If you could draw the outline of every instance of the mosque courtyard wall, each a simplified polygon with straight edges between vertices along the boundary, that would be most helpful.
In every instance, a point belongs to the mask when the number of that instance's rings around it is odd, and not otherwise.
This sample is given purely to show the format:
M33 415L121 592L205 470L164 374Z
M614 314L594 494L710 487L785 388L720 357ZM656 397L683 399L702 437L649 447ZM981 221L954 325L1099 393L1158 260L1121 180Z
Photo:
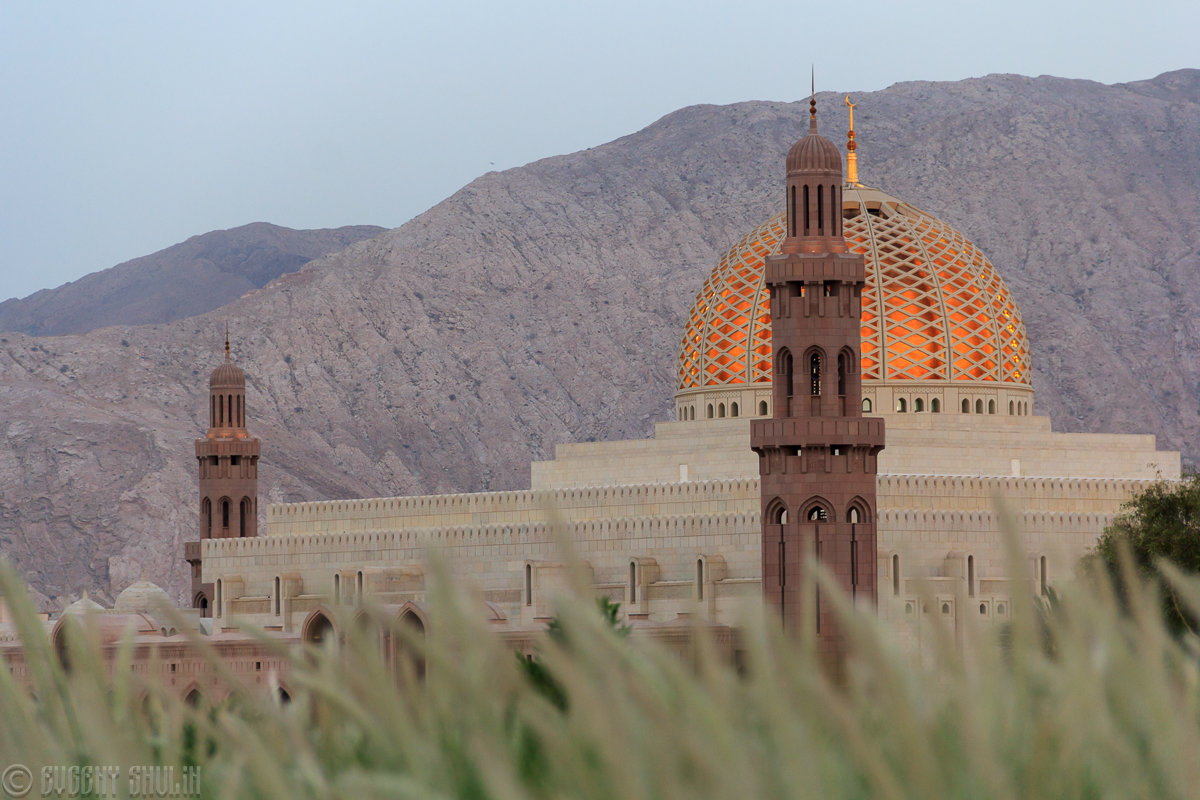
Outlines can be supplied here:
M216 539L203 542L203 581L221 583L217 626L249 624L293 632L322 603L426 604L432 560L442 563L449 578L478 592L502 627L534 627L553 614L553 597L567 586L567 560L581 559L593 590L621 603L627 615L664 623L698 614L713 623L735 627L744 602L761 604L761 504L756 458L747 445L749 418L658 424L655 439L559 446L554 461L533 464L531 490L270 505L265 535L250 539ZM889 464L929 471L904 473L886 470L877 478L880 617L915 636L930 610L956 624L968 609L987 621L1004 617L1015 586L1039 588L1073 574L1075 565L1126 500L1158 479L1179 477L1179 454L1155 450L1154 436L1052 433L1046 418L959 419L889 415ZM1002 514L1011 513L1023 561L1015 578L1004 540Z

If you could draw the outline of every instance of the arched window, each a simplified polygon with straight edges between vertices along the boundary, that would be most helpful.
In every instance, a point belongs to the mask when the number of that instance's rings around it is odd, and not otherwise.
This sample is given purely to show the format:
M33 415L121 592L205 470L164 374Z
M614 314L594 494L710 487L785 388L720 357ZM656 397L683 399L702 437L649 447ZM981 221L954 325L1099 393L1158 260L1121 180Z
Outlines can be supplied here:
M996 412L996 403L994 399L989 399L988 404L988 413L994 415Z
M808 520L818 522L828 522L828 514L825 508L819 505L812 507L808 513Z
M532 606L532 566L529 564L525 564L525 606Z
M951 612L951 607L949 603L943 603L941 609L943 615L949 615Z
M1039 574L1040 592L1044 596L1048 593L1048 570L1047 559L1044 555L1039 558Z
M718 418L724 418L726 415L726 408L724 403L720 403L718 406Z
M940 398L932 398L931 401L931 413L940 413L941 409Z
M868 413L872 412L872 402L870 398L864 398L862 401L862 411Z
M714 417L714 409L713 404L709 403L707 406L706 417L710 419Z
M1010 416L1014 415L1014 401L1010 400L1008 406L1008 412Z
M907 403L905 398L898 398L896 402L896 412L901 413L905 413L907 410Z
M364 594L364 574L362 570L358 570L356 574L356 598L359 603L363 602Z
M631 561L629 565L629 601L631 605L637 602L637 591L636 568L636 563Z
M838 354L838 394L844 396L846 393L846 358L845 354Z
M817 191L817 211L818 235L822 234L824 229L823 225L824 219L824 199L823 186L818 184Z
M239 536L243 537L247 536L247 522L250 516L251 511L250 506L251 502L249 498L243 498L239 505Z
M230 502L228 498L223 498L221 501L221 508L222 528L226 530L229 528L230 520Z
M987 607L986 603L980 603L979 608L979 613L982 615L986 615L987 611Z
M924 411L924 402L922 398L916 398L914 401L914 412L919 413Z
M893 554L892 559L892 574L893 592L894 596L898 596L900 592L901 579L900 576L900 558L898 554Z
M860 520L860 515L857 507L852 506L848 511L847 520L849 524L857 524Z
M813 352L810 357L810 394L818 397L821 393L821 375L822 367L820 354Z
M975 414L983 414L983 402L980 398L975 401Z
M223 398L217 398L218 414L218 421L219 423L218 427L224 427L224 405Z
M809 186L805 185L803 188L803 232L806 237L810 234L810 218L809 211L810 205Z
M696 575L697 597L698 600L704 600L704 581L705 577L704 570L704 563L703 559L698 559L696 563Z
M739 409L737 402L732 402L730 409L730 417L738 417Z
M211 499L206 497L202 502L201 518L203 526L202 533L202 538L209 538L212 534L212 506Z
M967 561L968 597L974 597L976 593L975 561L973 555L968 555Z
M795 237L796 233L796 189L794 185L789 189L789 215L788 219L789 225L789 236Z
M969 400L964 398L961 402L961 413L967 414L970 411Z
M789 350L783 349L779 354L776 374L778 375L786 391L786 395L790 397L794 395L794 386L793 363L792 357Z
M764 400L759 402L758 407L758 412L759 416L766 416L768 413L768 407L767 402Z
M218 579L215 583L215 593L214 612L215 616L219 617L223 616L223 583L222 579Z
M689 407L689 419L694 421L695 417L695 407L694 405Z
M200 610L200 616L207 619L210 615L209 602L207 596L202 593L198 593L193 601L193 607Z
M281 613L281 577L275 576L273 583L273 611L274 615L279 616Z
M333 577L333 591L332 596L334 604L339 604L341 601L341 576L339 573L335 573Z
M786 524L787 518L787 512L786 505L778 498L774 498L768 505L766 515L768 523L775 525Z

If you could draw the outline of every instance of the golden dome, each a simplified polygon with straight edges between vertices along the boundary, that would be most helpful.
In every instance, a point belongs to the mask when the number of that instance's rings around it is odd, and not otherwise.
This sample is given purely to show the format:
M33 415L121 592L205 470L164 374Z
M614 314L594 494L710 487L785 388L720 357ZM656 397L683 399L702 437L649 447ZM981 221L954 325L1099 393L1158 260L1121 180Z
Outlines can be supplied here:
M850 251L865 255L867 277L862 302L862 375L865 382L961 382L1029 389L1029 345L1022 319L1006 285L986 257L964 235L939 219L873 188L847 186L843 198L844 235ZM785 215L780 213L747 235L722 257L697 296L681 344L678 379L679 392L770 383L772 375L769 300L763 274L765 256L778 253L785 234Z

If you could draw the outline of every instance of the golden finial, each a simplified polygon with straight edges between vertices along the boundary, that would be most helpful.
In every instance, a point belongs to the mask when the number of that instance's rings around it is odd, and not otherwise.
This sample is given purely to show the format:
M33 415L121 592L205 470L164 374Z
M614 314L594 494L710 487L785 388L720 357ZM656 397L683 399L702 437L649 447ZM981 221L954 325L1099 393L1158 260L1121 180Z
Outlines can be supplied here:
M229 328L228 322L226 322L225 329L225 345L224 343L225 361L230 363L230 351Z
M854 108L857 104L851 103L848 94L844 101L849 109L849 126L847 146L847 184L854 186L861 185L858 178L857 167L857 160L855 135L853 118Z

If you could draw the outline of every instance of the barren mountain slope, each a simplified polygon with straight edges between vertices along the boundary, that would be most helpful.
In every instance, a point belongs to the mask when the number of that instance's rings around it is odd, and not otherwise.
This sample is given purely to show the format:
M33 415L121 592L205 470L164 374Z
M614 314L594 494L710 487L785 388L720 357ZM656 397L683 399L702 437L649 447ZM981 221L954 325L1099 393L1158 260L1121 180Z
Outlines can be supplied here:
M550 456L554 442L649 435L653 421L669 418L679 336L691 301L721 251L780 206L783 153L804 128L806 104L756 103L682 109L636 134L594 149L484 176L408 224L313 263L205 316L172 323L41 340L8 333L0 343L0 390L6 437L0 448L0 544L47 595L121 587L138 575L182 588L181 543L194 536L196 491L190 439L202 431L207 372L217 363L223 322L232 323L236 358L248 373L252 428L263 440L262 501L517 487L528 482L528 460ZM996 76L953 83L911 83L857 96L861 177L961 228L989 255L1013 289L1031 333L1038 409L1062 429L1148 431L1192 458L1200 446L1196 328L1200 162L1200 72L1186 71L1124 87L1048 78ZM841 142L846 122L840 94L819 97L822 132Z
M75 281L22 298L0 302L0 331L17 331L31 335L59 335L85 332L109 325L131 325L174 321L215 309L285 273L295 271L314 258L337 251L353 243L377 235L385 229L374 226L349 226L336 229L295 230L266 223L254 223L233 229L209 232L155 253L85 276Z

